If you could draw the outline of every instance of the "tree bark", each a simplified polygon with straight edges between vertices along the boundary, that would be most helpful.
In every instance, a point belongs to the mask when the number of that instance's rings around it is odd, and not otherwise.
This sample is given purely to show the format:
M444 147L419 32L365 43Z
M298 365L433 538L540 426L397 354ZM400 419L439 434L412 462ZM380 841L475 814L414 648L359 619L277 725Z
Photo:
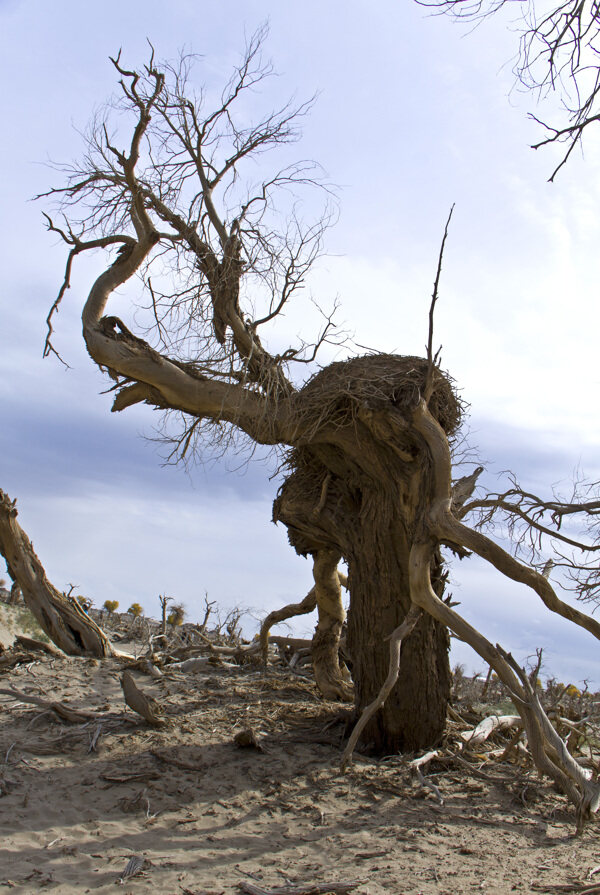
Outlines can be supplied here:
M347 643L355 689L355 704L358 715L374 701L389 673L389 637L405 619L411 607L409 564L411 546L418 535L427 506L432 477L422 443L407 425L404 430L392 414L395 425L389 432L383 429L383 418L369 419L370 428L366 431L358 422L352 431L337 429L333 434L339 446L334 450L310 447L296 453L294 472L284 481L274 505L274 519L286 523L290 542L301 555L318 556L320 552L335 551L348 562L350 601ZM448 629L426 614L402 644L399 678L382 708L375 713L363 730L362 742L381 755L436 746L444 730L451 687ZM444 580L438 550L434 550L431 571L437 595L442 595ZM326 481L326 501L321 501Z
M11 605L18 605L22 599L22 594L20 586L16 580L9 563L7 561L7 572L12 582L8 604Z
M389 667L389 637L405 618L411 606L408 563L410 550L402 520L398 519L391 525L362 525L356 530L352 552L348 556L350 590L352 595L348 617L348 646L352 661L352 675L355 682L355 703L359 713L374 700L387 676ZM449 658L449 636L446 628L425 613L402 644L399 678L384 704L366 725L361 740L379 754L415 751L436 746L444 730L451 686ZM443 590L439 565L437 570L438 589Z
M69 655L88 655L98 657L114 656L114 651L106 635L81 608L76 601L68 598L57 590L48 580L43 567L29 539L16 520L17 514L16 503L0 490L0 552L11 567L11 573L21 589L26 606L30 609L43 630L57 646Z

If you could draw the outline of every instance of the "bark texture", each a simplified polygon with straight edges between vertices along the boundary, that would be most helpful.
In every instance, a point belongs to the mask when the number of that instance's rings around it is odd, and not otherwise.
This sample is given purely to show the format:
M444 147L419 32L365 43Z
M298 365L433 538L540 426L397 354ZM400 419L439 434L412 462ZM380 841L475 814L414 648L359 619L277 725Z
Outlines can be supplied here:
M349 575L352 598L348 622L348 646L353 664L352 672L356 682L356 706L361 710L375 699L388 673L389 663L389 636L404 620L411 606L408 563L409 555L405 538L396 537L401 526L395 525L386 531L376 531L376 537L358 539L355 552L349 557ZM366 726L362 735L363 744L371 743L377 752L414 751L436 745L445 729L447 707L450 695L449 637L446 628L425 613L402 644L399 678L383 706Z
M103 657L114 655L114 651L106 635L82 609L74 599L69 599L50 583L29 539L17 521L16 501L12 501L4 492L0 491L0 552L10 566L12 575L21 589L25 604L30 609L43 630L57 646L69 655L84 655Z
M340 557L337 551L323 550L317 552L314 557L313 572L315 583L315 591L318 613L318 622L312 641L312 656L315 679L320 692L327 698L351 701L353 697L353 690L340 664L339 657L339 647L342 627L346 617L342 602L340 575L337 568Z

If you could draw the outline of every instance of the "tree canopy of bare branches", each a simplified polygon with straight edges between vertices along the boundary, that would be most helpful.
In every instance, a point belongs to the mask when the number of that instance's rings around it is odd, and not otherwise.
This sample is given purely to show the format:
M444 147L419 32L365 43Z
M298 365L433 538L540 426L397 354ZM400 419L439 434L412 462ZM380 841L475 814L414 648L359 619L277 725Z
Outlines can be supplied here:
M207 426L213 429L232 422L255 442L270 444L288 440L285 402L295 390L287 373L290 364L312 361L319 345L333 335L331 318L326 318L314 345L302 343L271 353L263 346L260 329L276 318L299 289L320 251L323 233L334 211L328 201L323 215L306 224L299 201L305 187L324 189L318 167L312 162L293 162L254 183L264 152L297 140L298 126L313 102L289 103L251 123L238 107L242 96L256 89L272 72L261 56L262 29L250 41L242 60L211 111L205 91L194 92L189 80L197 58L183 55L176 65L157 66L153 51L142 72L126 70L119 55L111 60L119 77L120 95L93 121L86 136L87 150L81 165L60 168L68 183L46 194L56 200L65 224L46 216L48 226L70 246L64 281L48 318L47 353L54 351L52 332L53 317L70 284L73 262L82 252L117 249L114 260L89 295L83 315L84 335L90 354L115 379L114 411L142 401L180 413L185 422L175 452L183 456ZM108 296L137 272L143 282L153 347L134 336L119 318L103 315ZM281 414L266 412L266 400L281 399Z

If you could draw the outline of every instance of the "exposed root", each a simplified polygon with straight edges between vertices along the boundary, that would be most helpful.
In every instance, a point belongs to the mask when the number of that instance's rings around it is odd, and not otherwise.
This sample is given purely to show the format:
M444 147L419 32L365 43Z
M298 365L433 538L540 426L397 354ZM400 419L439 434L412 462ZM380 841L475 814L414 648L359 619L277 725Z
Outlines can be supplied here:
M342 627L345 617L345 612L342 604L340 579L337 567L340 558L338 552L322 550L317 552L314 557L313 569L316 597L319 619L312 643L313 668L317 687L326 699L353 701L353 688L343 674L339 659L339 645Z

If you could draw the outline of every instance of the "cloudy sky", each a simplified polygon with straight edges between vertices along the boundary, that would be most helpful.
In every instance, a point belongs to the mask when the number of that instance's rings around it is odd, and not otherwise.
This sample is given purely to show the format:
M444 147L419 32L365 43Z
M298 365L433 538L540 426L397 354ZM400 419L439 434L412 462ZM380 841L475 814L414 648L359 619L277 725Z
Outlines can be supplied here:
M320 96L305 126L298 157L317 159L340 191L340 217L327 242L328 253L309 284L312 296L325 305L340 297L340 321L360 344L386 351L421 353L426 340L428 305L442 231L451 203L457 203L446 254L436 329L446 366L471 406L470 442L479 446L490 488L502 470L513 469L526 487L549 494L554 484L567 490L575 469L600 478L597 345L600 268L600 139L591 139L552 185L546 182L558 159L555 149L535 152L528 148L541 134L527 115L535 99L515 88L510 62L516 50L515 35L500 19L469 33L409 2L355 0L274 4L269 0L106 1L100 7L67 0L0 0L2 216L0 220L3 279L0 306L0 487L18 500L21 520L56 586L74 585L98 604L116 598L124 610L136 599L154 614L160 592L183 601L193 619L207 594L224 608L242 604L256 615L303 596L311 585L310 565L288 548L285 530L270 523L270 507L276 488L273 462L257 460L240 469L235 457L187 471L162 466L159 446L150 440L158 416L146 407L111 416L104 381L83 350L78 316L100 258L81 264L57 320L56 345L72 369L42 357L46 316L61 280L66 253L43 225L42 206L29 200L58 181L47 161L70 161L82 153L79 132L117 86L108 57L122 48L124 64L134 67L146 61L148 38L161 58L174 58L182 47L205 56L196 76L212 84L225 81L249 34L268 19L271 33L266 47L280 76L269 84L274 106L285 95ZM600 684L596 642L548 614L538 600L474 560L453 570L453 591L468 618L521 658L544 646L548 672L577 681L587 677ZM280 323L290 337L319 325L306 303ZM484 663L458 648L454 657L479 670Z

